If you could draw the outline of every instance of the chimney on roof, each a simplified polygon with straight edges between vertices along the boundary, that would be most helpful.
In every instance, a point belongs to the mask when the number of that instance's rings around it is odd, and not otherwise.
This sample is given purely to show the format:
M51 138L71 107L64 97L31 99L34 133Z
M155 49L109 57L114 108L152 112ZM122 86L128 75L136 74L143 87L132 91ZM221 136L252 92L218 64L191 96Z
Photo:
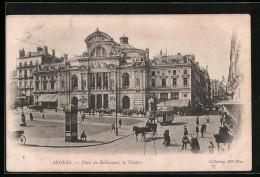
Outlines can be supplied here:
M206 66L206 71L208 71L208 66Z
M56 50L52 49L52 55L54 59L55 57L55 51Z
M124 33L123 37L120 37L120 44L128 44L128 37L124 36L126 35Z
M163 54L162 49L161 48L160 53L161 58Z
M150 49L146 48L146 59L149 60L149 50Z
M19 50L19 57L21 57L25 56L25 52L24 48L21 50Z
M222 77L222 81L224 82L225 81L225 77L223 75Z
M44 46L44 55L48 55L48 47L46 46Z
M67 62L68 60L68 54L64 54L64 61Z

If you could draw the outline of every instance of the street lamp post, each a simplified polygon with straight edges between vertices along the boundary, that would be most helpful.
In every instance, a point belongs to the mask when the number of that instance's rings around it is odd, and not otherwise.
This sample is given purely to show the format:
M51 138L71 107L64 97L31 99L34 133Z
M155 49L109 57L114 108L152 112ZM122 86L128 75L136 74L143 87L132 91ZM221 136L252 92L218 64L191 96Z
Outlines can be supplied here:
M19 96L20 104L22 109L21 120L20 126L26 126L27 123L25 121L25 117L23 109L25 99L26 99L25 95L23 93Z
M118 108L118 104L117 91L118 91L117 84L117 67L116 69L116 135L118 135L118 131L117 118L117 108L118 110L117 106Z

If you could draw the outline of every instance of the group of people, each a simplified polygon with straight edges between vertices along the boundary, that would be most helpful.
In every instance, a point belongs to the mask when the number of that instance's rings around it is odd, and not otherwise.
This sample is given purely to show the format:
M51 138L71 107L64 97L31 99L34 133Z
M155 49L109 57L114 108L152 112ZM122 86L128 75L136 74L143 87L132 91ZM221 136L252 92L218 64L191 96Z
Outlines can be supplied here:
M111 125L111 134L114 130L115 133L116 129L116 126L114 121ZM122 124L122 120L120 119L118 123L119 123L119 128L121 129Z

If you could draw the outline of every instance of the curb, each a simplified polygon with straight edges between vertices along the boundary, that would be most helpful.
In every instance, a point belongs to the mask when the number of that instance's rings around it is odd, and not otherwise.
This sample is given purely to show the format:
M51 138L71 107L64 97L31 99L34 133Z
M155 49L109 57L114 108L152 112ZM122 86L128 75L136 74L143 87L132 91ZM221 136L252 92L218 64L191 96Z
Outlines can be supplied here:
M122 137L109 141L102 143L90 145L74 146L47 146L41 145L29 144L25 144L21 146L24 146L36 147L40 147L55 148L80 148L85 147L98 146L108 144L119 140L130 136L135 134L136 133L131 133L133 134L126 135Z

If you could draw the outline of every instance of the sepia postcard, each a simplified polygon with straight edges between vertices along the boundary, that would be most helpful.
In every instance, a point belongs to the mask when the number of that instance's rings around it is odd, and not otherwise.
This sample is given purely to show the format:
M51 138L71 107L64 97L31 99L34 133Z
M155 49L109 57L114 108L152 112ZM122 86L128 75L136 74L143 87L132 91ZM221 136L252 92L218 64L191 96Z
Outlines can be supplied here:
M178 172L201 171L250 171L252 167L252 128L251 105L251 33L250 14L206 14L204 15L7 15L6 20L6 133L6 172Z

